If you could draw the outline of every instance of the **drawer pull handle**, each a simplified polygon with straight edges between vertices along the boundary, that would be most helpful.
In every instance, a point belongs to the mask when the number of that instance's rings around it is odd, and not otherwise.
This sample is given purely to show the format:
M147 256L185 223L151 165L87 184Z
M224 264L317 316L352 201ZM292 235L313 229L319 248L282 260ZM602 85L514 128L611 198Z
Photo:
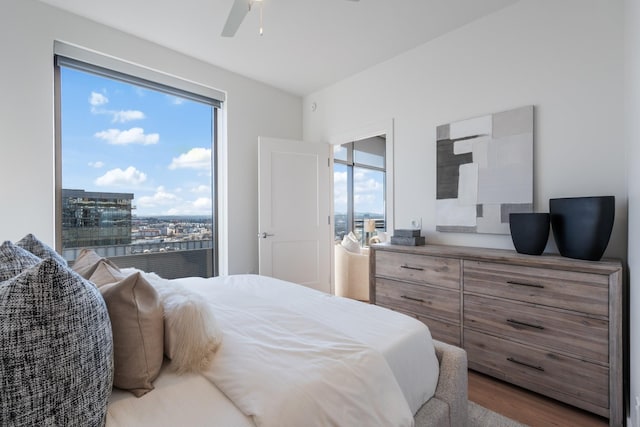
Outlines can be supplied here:
M418 267L413 267L406 264L402 265L401 264L400 268L409 269L411 270L424 271L424 268Z
M401 298L409 300L418 302L422 303L426 302L423 299L411 297L406 295L401 295Z
M534 283L530 283L511 281L507 281L508 284L515 285L531 287L544 289L544 285Z
M514 363L530 368L543 372L545 371L543 367L539 366L532 365L521 361L519 361L511 357L508 357L507 360L513 363Z
M539 325L535 325L524 322L519 321L512 319L509 319L505 320L509 323L510 323L522 326L543 330L545 329L543 326Z

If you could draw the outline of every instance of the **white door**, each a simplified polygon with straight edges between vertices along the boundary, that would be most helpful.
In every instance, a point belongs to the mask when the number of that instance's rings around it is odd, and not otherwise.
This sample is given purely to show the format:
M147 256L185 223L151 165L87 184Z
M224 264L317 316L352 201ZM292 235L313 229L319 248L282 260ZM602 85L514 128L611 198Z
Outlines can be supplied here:
M304 285L331 294L330 252L331 248L330 199L330 168L329 161L330 145L324 144L259 137L259 274L277 278Z

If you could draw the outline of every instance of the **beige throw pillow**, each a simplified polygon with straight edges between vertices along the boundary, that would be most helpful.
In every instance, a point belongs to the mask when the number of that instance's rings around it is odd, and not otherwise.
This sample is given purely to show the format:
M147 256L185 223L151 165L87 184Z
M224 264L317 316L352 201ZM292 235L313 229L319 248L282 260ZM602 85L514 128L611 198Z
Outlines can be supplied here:
M114 386L123 389L128 390L139 397L154 389L152 382L157 378L163 362L164 336L163 309L158 295L154 288L144 279L140 273L135 273L115 283L104 285L99 288L106 303L112 325L114 354Z
M101 261L104 261L117 269L117 266L112 262L106 258L102 257L93 250L85 248L81 250L73 264L72 269L84 278L89 280Z
M98 287L118 282L127 277L127 274L123 272L111 262L107 258L99 261L94 271L90 277L89 280L93 283Z

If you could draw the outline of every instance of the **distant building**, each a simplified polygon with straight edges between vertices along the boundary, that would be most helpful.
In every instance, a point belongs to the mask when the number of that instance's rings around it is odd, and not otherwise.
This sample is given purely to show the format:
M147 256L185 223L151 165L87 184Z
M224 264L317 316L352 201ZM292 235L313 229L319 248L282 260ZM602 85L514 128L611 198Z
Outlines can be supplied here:
M143 238L154 238L158 237L162 234L160 230L156 228L145 228L147 229L143 229L139 230L139 236Z
M134 195L130 193L87 192L83 190L71 189L62 189L62 242L63 248L73 248L130 244L132 240L131 236L132 226L132 202Z

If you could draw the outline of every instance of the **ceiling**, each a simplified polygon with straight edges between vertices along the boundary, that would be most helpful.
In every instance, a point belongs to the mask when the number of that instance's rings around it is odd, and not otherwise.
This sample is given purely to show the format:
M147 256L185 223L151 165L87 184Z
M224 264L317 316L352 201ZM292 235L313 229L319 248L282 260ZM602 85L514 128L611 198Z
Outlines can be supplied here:
M264 0L263 11L264 36L258 35L259 11L256 7L246 16L234 38L226 38L219 36L234 0L92 0L39 0L43 2L189 55L212 64L298 95L305 95L355 74L375 64L382 62L486 15L512 4L519 0L362 0L358 2L342 0Z

